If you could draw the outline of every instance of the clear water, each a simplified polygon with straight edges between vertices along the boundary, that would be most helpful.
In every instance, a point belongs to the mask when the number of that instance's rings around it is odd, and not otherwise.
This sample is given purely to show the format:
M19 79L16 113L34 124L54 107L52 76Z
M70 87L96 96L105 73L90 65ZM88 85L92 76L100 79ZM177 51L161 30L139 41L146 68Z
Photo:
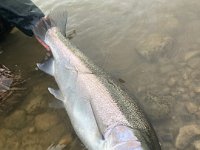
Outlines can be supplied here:
M165 0L129 0L125 1L115 0L104 1L96 0L78 0L65 2L68 13L68 20L67 31L76 30L76 35L71 41L92 60L110 74L116 79L124 80L123 85L132 96L134 96L147 115L158 135L163 150L188 149L198 149L200 129L199 121L200 115L200 77L199 79L200 72L199 68L200 58L200 20L200 8L199 10L200 2L197 0L175 0L172 2ZM47 91L47 87L55 84L51 78L35 69L36 62L40 62L45 56L45 51L34 39L24 36L18 31L14 31L5 40L1 45L4 53L0 55L0 62L11 68L20 70L23 76L29 79L27 85L30 89L26 97L21 104L16 108L17 114L23 115L25 113L25 123L22 122L22 126L13 127L5 123L12 114L2 118L0 126L0 134L2 149L45 149L52 143L57 142L62 139L64 135L68 135L71 139L66 149L85 149L78 140L70 124L64 109L57 109L49 107L49 103L57 101ZM51 7L60 4L54 1L43 2L35 0L35 2L45 13ZM40 107L31 113L27 109L28 105L37 99L41 99L45 103L38 106ZM43 122L44 126L38 126L37 122L43 120L42 117L47 118L54 123L50 127ZM187 130L183 133L181 129ZM184 138L180 139L181 134Z

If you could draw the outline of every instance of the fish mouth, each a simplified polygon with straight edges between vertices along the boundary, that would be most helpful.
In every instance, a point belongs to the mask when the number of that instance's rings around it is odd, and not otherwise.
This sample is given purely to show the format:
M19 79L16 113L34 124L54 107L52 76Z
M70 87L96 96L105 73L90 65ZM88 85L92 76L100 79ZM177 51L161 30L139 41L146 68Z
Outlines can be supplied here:
M40 38L36 36L35 37L38 41L47 51L51 51L50 47L42 40Z

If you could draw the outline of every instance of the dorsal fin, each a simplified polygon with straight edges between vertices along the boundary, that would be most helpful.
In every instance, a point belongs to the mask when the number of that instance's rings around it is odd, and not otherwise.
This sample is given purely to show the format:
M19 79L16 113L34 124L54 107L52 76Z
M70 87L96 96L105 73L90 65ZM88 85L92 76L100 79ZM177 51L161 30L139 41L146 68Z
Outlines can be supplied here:
M66 6L65 5L59 6L55 8L51 11L50 12L48 16L46 17L49 18L52 23L52 25L53 25L58 28L60 32L61 32L63 36L66 36L66 27L68 14L66 8Z
M45 39L46 32L51 28L53 27L57 27L57 28L62 34L64 37L66 34L66 30L67 18L67 14L66 5L58 6L51 11L50 11L49 15L46 16L40 19L41 20L37 23L36 24L34 28L33 27L33 32L35 36L44 41Z

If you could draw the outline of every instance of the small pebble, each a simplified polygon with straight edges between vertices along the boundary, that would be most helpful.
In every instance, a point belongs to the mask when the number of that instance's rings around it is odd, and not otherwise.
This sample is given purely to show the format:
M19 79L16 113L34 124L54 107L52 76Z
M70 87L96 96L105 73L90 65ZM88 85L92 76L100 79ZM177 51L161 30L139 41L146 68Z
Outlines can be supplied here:
M200 87L195 87L194 90L195 93L200 93Z
M28 133L34 133L35 131L35 127L30 127L28 131L30 132Z

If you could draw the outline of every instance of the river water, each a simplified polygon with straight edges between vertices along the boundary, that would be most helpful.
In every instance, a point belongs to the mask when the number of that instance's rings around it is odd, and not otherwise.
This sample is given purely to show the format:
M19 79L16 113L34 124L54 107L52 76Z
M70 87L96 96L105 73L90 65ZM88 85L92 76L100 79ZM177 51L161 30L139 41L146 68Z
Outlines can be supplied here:
M53 1L44 2L37 0L33 0L47 15L50 9L61 4L66 6L68 13L67 35L72 31L77 31L71 42L93 61L101 67L122 84L144 110L157 133L161 146L163 150L186 150L191 149L200 150L200 88L200 71L199 67L200 61L200 2L197 0L175 0L171 2L164 0L125 0L127 1L113 0L104 1L96 0ZM43 47L39 45L35 39L27 37L15 29L0 45L3 52L0 56L0 63L4 64L14 70L18 70L27 81L27 95L11 114L1 117L0 132L0 149L27 150L45 150L52 143L60 143L64 142L69 145L65 149L72 150L84 149L84 147L75 135L64 109L60 108L52 108L51 104L57 102L54 97L49 94L47 90L47 86L56 86L52 78L36 69L36 63L42 61L46 55Z

